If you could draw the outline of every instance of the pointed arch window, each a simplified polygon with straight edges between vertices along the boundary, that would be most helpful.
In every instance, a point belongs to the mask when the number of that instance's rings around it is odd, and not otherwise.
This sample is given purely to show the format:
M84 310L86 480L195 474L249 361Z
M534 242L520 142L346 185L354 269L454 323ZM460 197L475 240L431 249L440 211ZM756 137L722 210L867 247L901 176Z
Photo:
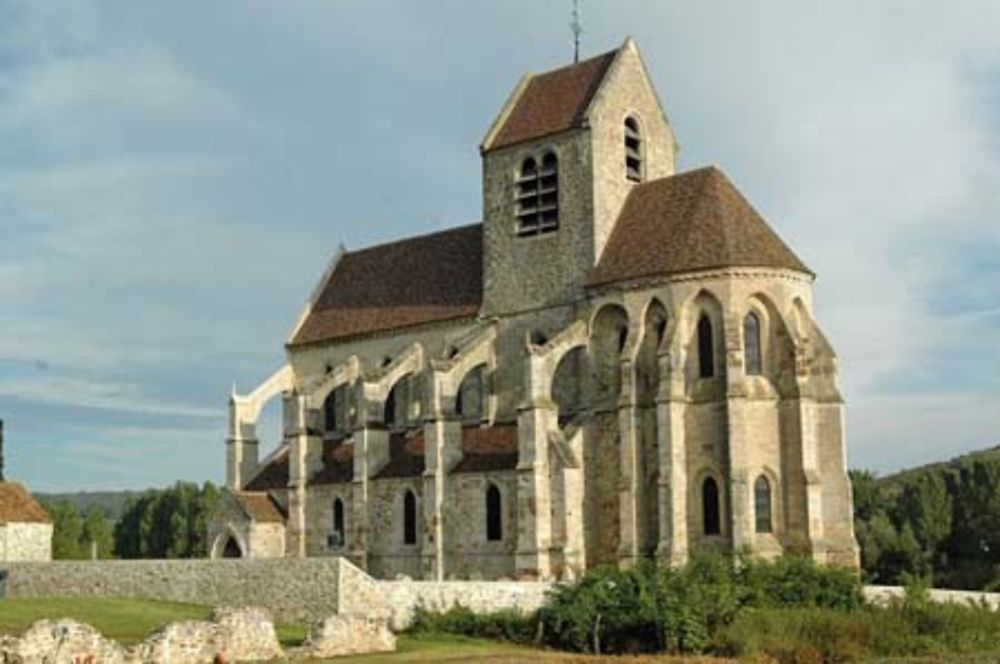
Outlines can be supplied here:
M417 541L417 511L416 496L410 489L405 492L403 503L404 520L403 529L403 543L406 545L414 545Z
M719 489L716 481L713 477L709 477L704 480L702 487L703 529L705 535L719 535L721 531L721 525L719 495Z
M699 368L699 377L704 378L709 378L715 375L714 345L712 325L707 315L703 314L698 321L697 328L698 358Z
M333 503L332 522L332 529L329 544L331 548L339 548L344 546L345 542L345 535L344 506L343 502L340 498L336 498Z
M751 312L744 318L745 371L747 375L759 375L762 373L763 365L761 342L761 327L760 320L755 312Z
M502 521L502 499L501 494L497 486L491 483L488 486L485 497L486 503L487 541L501 541L503 536Z
M558 230L559 212L558 179L558 159L554 152L548 152L542 157L540 165L534 157L528 157L523 161L516 183L516 200L517 234L522 237Z
M636 118L630 116L624 120L624 137L626 178L633 182L641 182L643 178L643 144L640 127Z
M771 485L768 479L765 475L760 475L757 479L754 484L755 529L756 533L771 533L773 528L772 519L772 498Z

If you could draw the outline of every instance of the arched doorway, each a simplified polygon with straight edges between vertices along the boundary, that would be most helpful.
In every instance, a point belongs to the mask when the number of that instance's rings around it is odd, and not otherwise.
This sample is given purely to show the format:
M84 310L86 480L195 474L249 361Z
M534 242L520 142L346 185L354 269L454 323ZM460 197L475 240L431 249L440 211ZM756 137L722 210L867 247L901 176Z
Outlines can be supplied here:
M222 551L222 558L242 558L243 556L242 552L234 537L229 536L224 545Z

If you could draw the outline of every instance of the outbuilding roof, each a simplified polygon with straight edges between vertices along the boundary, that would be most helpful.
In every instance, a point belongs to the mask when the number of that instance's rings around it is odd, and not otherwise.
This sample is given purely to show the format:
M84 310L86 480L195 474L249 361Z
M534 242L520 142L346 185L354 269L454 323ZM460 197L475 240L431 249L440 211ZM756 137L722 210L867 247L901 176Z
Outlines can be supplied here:
M246 515L256 523L285 523L286 517L282 509L267 492L262 491L256 492L239 491L232 494L234 499Z
M617 49L580 62L544 73L530 76L519 95L513 101L513 106L489 143L483 147L485 151L496 149L582 126L586 111L617 54Z
M244 488L248 491L265 491L279 489L287 489L290 475L289 462L289 446L285 444L275 452L262 468L261 467Z
M437 322L473 317L479 311L482 295L482 225L475 224L393 242L342 254L290 343L294 346L322 341L339 340L355 336Z
M51 519L46 511L25 488L21 483L8 481L0 481L0 524L13 523L51 523Z
M598 263L589 275L588 286L596 286L650 276L674 274L729 267L752 267L785 269L812 274L806 266L778 236L724 174L716 167L711 166L635 185L628 196Z

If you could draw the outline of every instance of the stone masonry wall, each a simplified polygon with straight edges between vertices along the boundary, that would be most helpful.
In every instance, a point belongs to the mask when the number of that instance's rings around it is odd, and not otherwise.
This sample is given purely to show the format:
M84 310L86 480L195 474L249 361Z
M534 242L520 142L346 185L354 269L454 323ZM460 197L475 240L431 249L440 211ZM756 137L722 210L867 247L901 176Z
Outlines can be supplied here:
M465 581L435 582L379 581L377 585L377 592L385 602L392 630L405 629L411 622L418 606L434 611L442 611L458 605L468 608L477 613L483 613L509 609L530 613L542 607L547 593L554 585L546 582L487 582Z
M52 524L34 523L9 523L0 527L0 538L2 554L0 559L10 561L46 561L51 560L51 543L53 528Z
M338 558L323 559L158 560L62 561L43 563L7 563L2 567L8 572L5 597L18 598L43 597L136 597L219 606L257 606L269 609L279 621L297 621L321 618L337 612L341 566L349 568L351 564Z

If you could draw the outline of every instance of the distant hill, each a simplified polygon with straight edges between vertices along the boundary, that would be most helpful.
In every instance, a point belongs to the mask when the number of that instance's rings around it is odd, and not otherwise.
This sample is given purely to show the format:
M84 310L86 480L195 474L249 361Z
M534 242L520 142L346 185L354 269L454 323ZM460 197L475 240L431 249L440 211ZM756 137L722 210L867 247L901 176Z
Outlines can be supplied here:
M48 503L65 500L73 504L80 513L84 513L93 506L100 508L107 518L112 521L117 521L123 513L126 503L130 498L142 495L142 491L97 491L93 492L45 493L36 492L32 494L41 502Z
M878 478L879 483L887 487L898 486L915 477L926 473L939 472L958 467L962 463L970 461L1000 460L1000 445L967 453L945 461L935 462L898 471Z

